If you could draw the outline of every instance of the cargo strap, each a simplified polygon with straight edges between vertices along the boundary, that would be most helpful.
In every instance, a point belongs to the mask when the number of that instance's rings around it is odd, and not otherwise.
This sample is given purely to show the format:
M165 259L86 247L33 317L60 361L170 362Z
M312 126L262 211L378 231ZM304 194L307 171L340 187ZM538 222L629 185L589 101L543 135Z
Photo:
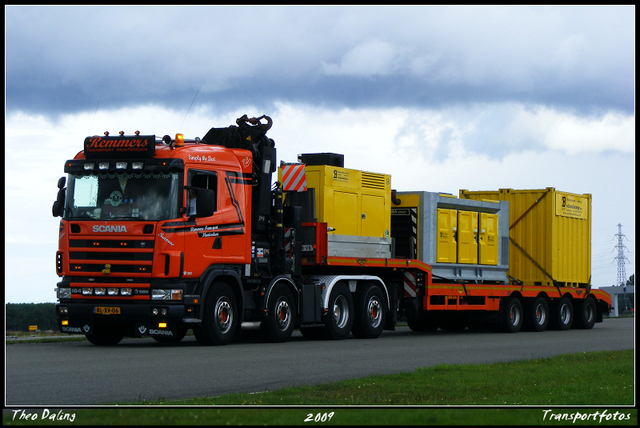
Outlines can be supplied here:
M544 194L539 198L521 215L509 228L510 231L528 212L532 210L534 206L538 204L550 191L549 187Z
M562 294L558 282L538 263L516 242L513 238L509 237L510 242L517 248L541 271L548 277L550 278L554 285L558 290L558 291L561 297Z

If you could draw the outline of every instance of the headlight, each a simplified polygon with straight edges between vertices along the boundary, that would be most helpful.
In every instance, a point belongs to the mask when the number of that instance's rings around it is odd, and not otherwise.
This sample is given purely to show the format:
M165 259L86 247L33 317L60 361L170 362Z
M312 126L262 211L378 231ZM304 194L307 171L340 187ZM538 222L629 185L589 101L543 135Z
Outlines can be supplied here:
M182 300L182 289L153 289L151 292L151 300Z
M132 295L132 288L121 288L120 290L120 294L124 296L128 296Z
M82 294L85 295L92 295L93 291L93 289L91 288L82 288Z
M105 295L106 291L106 288L102 287L98 287L100 288L95 288L94 293L95 291L95 295Z
M58 288L57 291L57 298L59 299L63 299L70 298L71 296L71 289L69 288Z

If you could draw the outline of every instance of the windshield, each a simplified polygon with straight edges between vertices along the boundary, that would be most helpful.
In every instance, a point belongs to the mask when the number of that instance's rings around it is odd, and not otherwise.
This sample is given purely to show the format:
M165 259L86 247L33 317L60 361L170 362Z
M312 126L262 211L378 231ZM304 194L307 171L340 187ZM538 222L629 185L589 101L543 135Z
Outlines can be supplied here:
M69 174L69 180L67 191L65 218L77 220L107 220L111 219L126 220L161 220L177 218L178 214L179 174L170 172L156 173L139 172L141 173L111 173Z

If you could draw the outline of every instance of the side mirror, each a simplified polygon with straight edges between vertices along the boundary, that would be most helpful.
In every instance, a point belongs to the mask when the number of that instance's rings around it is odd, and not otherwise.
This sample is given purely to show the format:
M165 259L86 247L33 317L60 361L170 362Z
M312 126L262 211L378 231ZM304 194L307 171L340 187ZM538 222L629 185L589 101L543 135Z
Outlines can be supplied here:
M53 204L52 211L53 217L61 217L64 212L65 199L66 195L66 190L64 187L66 183L66 177L62 176L58 181L58 192L56 201Z
M198 189L196 197L196 217L207 217L212 216L215 211L215 191L208 189Z

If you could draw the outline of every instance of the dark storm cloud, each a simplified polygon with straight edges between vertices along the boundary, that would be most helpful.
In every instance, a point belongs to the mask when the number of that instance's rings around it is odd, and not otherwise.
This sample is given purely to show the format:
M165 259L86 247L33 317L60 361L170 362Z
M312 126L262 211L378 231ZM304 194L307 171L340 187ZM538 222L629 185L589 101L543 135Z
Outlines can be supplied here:
M469 103L515 102L544 105L588 114L611 109L633 114L633 9L621 7L605 8L570 8L322 7L185 7L7 7L6 12L6 105L8 113L19 110L48 115L94 110L98 104L105 109L138 104L156 104L180 110L187 109L197 92L196 102L226 110L249 104L267 108L274 102L298 102L331 107L436 107Z

